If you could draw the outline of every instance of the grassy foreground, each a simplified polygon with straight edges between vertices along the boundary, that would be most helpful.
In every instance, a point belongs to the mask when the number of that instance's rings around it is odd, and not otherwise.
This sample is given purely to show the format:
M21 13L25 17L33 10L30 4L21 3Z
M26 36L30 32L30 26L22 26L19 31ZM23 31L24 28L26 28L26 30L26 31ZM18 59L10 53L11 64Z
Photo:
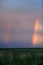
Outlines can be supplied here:
M0 49L0 65L43 65L43 48L11 48L13 49L9 48L10 49L7 48L5 49Z

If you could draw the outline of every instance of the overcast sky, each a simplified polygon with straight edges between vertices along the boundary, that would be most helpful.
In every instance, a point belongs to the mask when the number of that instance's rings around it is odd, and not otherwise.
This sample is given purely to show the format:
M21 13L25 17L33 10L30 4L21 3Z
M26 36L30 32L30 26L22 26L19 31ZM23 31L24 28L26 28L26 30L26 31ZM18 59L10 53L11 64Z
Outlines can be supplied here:
M41 17L42 13L42 1L40 0L2 0L1 2L0 15L1 13L0 18L0 24L1 22L0 27L0 40L4 41L2 40L7 41L11 40L9 41L13 40L16 41L14 40L18 41L17 40L21 41L32 42L32 38L34 26L34 24L37 18L38 19Z

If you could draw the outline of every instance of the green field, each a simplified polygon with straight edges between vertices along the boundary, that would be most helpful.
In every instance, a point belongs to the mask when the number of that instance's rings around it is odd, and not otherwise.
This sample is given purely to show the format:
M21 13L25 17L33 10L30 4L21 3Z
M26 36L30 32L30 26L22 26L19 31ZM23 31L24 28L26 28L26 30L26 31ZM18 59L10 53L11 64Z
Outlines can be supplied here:
M9 48L10 49L5 48L7 49L0 49L0 65L43 65L43 48L11 48L13 49Z

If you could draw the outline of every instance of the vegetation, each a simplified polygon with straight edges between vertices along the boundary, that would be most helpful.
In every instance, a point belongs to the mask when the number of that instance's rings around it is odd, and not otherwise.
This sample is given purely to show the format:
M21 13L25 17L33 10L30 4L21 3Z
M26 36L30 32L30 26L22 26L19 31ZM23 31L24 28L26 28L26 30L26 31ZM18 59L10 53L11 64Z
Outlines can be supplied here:
M11 48L13 49L0 49L0 65L43 65L43 47L42 49L40 48L26 48L28 49L24 48L19 48L21 49L17 48L19 49L15 48Z

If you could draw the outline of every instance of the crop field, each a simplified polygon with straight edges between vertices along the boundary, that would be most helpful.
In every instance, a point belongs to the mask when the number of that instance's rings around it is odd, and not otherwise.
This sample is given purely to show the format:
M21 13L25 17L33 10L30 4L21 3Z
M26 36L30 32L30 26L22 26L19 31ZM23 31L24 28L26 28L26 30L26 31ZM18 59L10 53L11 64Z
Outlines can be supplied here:
M43 65L43 48L0 48L0 65Z

